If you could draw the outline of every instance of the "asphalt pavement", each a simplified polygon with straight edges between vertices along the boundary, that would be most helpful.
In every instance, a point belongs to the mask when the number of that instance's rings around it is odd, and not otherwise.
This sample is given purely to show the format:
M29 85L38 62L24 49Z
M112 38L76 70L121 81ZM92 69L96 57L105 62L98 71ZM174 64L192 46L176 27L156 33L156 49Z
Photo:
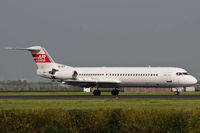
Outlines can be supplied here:
M181 95L177 96L173 95L121 95L117 96L107 95L96 96L90 95L2 95L1 97L0 95L0 99L93 99L97 98L97 99L114 98L150 98L148 99L153 98L161 98L165 99L168 98L166 99L173 98L200 98L200 95Z

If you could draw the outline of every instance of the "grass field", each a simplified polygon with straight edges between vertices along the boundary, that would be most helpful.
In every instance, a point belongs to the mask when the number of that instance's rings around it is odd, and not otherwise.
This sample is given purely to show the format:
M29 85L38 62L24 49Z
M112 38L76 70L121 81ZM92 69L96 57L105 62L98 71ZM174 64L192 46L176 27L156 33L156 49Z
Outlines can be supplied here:
M1 99L0 102L0 109L4 110L17 109L65 109L69 110L76 109L119 109L117 108L126 109L184 109L182 110L199 109L200 107L200 99L122 99L115 98L111 99L60 99L56 100L46 99L26 99L28 100L20 99Z
M186 133L190 132L193 133L200 132L199 128L200 110L200 98L172 98L168 99L164 98L157 99L143 98L103 98L105 99L97 98L85 99L75 98L71 99L66 99L0 99L0 132L50 132L96 132L141 132L145 133L162 132L179 132ZM5 93L0 93L0 95L92 95L92 93L70 92L15 92L3 92ZM140 95L173 95L173 93L137 93ZM180 93L183 95L200 95L200 93L190 93ZM137 95L136 93L119 93L122 95ZM103 95L110 95L110 93L103 93Z
M177 98L165 99L164 98L158 99L148 99L150 98L144 99L139 99L135 98L127 99L120 98L90 99L78 99L75 98L71 99L0 99L0 109L4 110L17 109L65 109L69 110L76 109L119 109L117 108L126 109L179 109L188 110L195 109L195 110L200 108L200 99L194 98L188 99L190 98L184 99ZM92 95L92 93L72 92L38 92L11 92L5 93L7 92L1 92L0 95ZM139 93L139 95L147 94L152 95L173 95L173 93ZM198 92L183 92L182 95L200 95L200 93ZM136 93L120 93L120 95L136 95ZM102 94L105 95L110 95L110 93L106 92Z

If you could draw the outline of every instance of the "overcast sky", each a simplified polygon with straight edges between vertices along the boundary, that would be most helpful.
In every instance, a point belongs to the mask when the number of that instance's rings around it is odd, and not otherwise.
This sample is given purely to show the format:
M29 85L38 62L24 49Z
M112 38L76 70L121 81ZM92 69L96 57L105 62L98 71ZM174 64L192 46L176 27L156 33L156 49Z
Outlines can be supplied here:
M187 70L193 75L200 79L200 19L200 0L30 0L0 0L0 80L17 80L23 78L33 81L40 81L41 79L36 76L36 67L30 53L21 51L5 51L3 47L28 47L34 45L40 45L44 46L56 62L74 66L149 66L164 66L181 67Z

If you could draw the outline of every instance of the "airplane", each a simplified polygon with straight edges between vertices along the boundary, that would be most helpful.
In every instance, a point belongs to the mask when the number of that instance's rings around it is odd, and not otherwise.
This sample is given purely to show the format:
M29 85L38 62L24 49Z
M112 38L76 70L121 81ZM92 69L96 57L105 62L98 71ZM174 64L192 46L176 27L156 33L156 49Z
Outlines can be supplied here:
M93 91L93 95L100 96L101 92L98 88L114 88L111 92L112 95L117 96L119 93L119 88L128 87L136 87L153 88L151 87L158 88L177 88L175 94L175 95L179 95L179 88L183 88L191 86L197 84L197 80L194 76L190 75L187 71L181 68L173 67L115 67L74 67L66 65L55 63L44 47L40 46L33 46L26 48L6 48L12 50L25 50L31 52L32 55L37 66L37 75L39 76L69 85L74 86L86 88L97 88Z

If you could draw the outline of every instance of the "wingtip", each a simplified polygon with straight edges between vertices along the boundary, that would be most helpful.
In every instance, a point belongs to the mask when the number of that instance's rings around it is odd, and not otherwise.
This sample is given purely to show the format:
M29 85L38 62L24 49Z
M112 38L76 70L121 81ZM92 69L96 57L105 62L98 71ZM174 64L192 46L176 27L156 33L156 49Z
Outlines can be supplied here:
M3 49L8 50L12 50L14 48L10 47L6 47Z

